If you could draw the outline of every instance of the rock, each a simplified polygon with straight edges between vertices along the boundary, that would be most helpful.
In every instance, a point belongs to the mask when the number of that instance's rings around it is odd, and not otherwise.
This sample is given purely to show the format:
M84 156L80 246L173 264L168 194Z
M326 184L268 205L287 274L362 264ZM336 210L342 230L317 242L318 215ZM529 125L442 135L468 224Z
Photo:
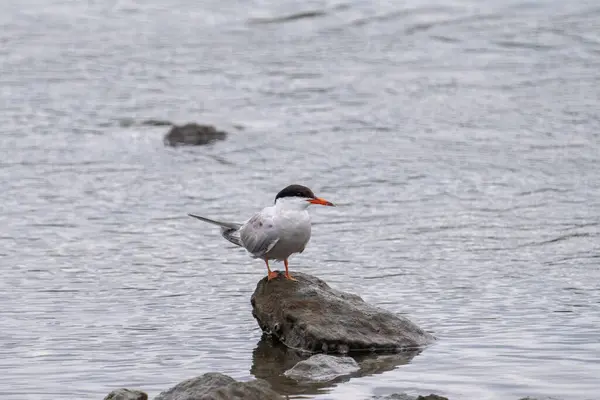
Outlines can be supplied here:
M263 379L269 383L272 389L281 395L286 396L293 396L300 395L304 396L321 394L324 388L332 386L344 378L330 382L303 382L300 386L298 382L284 375L285 372L293 367L299 362L308 358L312 355L311 353L288 348L273 337L264 334L253 351L252 356L253 361L249 372L257 379Z
M123 388L121 389L115 390L108 394L103 400L147 400L149 396L145 393L140 391Z
M285 346L275 339L267 335L263 336L253 351L250 372L255 378L267 380L277 392L282 393L276 385L285 372L290 369L299 362L310 357L311 353L303 351L296 351ZM289 381L286 377L285 381Z
M204 375L184 381L180 383L168 390L159 394L154 400L219 400L228 399L235 400L282 400L283 398L271 389L267 382L260 380L256 380L248 382L239 382L228 376L218 373L206 373Z
M184 145L205 145L218 140L224 140L227 134L225 132L216 130L213 126L205 125L201 125L194 123L190 123L180 126L174 125L166 135L164 139L164 143L171 146Z
M301 361L308 359L312 354L304 350L299 350L288 348L271 336L264 334L253 351L250 373L256 378L266 380L277 393L291 396L300 395L305 396L322 394L325 389L354 378L379 374L396 369L399 366L409 363L422 349L398 353L390 353L380 354L367 352L357 353L352 357L358 363L360 370L349 375L342 376L327 382L304 381L300 384L296 381L284 375L285 371L289 370Z
M311 275L295 272L296 281L287 280L281 277L267 282L266 276L259 282L251 299L253 315L263 331L274 336L288 347L303 349L313 352L345 353L359 351L402 351L423 346L432 343L435 338L407 319L370 305L363 301L359 296L332 289L323 281Z
M385 396L378 396L373 398L372 400L450 400L445 397L432 394L425 396L420 395L416 398L407 394L401 393L396 393L391 395Z
M285 372L284 375L297 381L327 382L339 377L351 374L360 370L358 363L352 357L343 357L321 354L317 354L306 360L300 361L293 367Z

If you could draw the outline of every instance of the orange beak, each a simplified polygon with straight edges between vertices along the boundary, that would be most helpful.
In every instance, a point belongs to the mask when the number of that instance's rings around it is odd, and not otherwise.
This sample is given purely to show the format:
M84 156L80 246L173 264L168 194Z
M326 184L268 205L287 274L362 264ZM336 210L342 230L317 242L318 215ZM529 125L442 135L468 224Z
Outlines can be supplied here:
M334 204L324 199L320 198L313 198L315 199L311 199L307 200L309 203L314 204L326 206L335 206Z

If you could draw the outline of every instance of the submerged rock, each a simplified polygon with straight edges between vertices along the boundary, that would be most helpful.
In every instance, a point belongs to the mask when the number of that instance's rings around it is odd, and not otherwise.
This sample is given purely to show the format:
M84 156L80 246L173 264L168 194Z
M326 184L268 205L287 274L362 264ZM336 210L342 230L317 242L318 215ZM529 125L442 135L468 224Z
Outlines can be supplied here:
M121 389L115 390L108 394L103 400L148 400L148 395L142 391L126 389L125 387Z
M256 380L248 382L239 382L226 375L218 373L206 373L204 375L184 381L180 383L168 390L159 394L154 400L220 400L224 399L239 400L282 400L283 398L271 389L267 382L260 380Z
M194 123L190 123L180 126L174 125L166 135L164 139L164 143L171 146L184 145L205 145L218 140L224 140L227 136L226 132L220 131L209 125L202 125Z
M381 396L373 397L373 400L450 400L447 398L439 395L431 394L424 396L420 395L417 397L411 396L407 394L401 393L397 393L391 395L385 396Z
M369 376L379 374L396 369L397 367L408 363L423 350L421 348L405 352L380 354L367 352L354 354L352 358L358 363L360 370L351 374L342 376L328 382L304 381L300 383L284 374L301 361L308 359L312 354L305 351L292 349L284 345L271 336L265 334L258 343L252 354L252 365L250 371L256 378L266 380L276 392L282 395L301 395L305 396L322 394L324 389L357 377Z
M317 354L306 360L300 361L293 367L285 372L284 375L297 381L327 382L339 377L351 374L360 370L358 363L352 357L344 357L321 354Z
M331 289L324 281L310 275L297 272L294 275L297 281L286 280L281 277L268 281L266 277L259 282L251 299L253 315L263 331L274 336L288 347L303 349L314 352L346 353L360 351L401 351L430 344L435 338L407 319L368 304L356 295Z

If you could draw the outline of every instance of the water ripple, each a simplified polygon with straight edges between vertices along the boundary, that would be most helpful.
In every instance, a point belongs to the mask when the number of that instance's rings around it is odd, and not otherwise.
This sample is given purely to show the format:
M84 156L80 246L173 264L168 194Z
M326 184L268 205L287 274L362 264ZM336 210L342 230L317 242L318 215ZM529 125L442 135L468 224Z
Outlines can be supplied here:
M369 302L412 319L441 339L429 349L403 360L365 360L368 372L303 394L317 399L364 398L396 392L441 393L453 398L517 399L523 396L588 399L598 392L600 303L598 229L600 219L599 94L600 38L596 32L600 9L590 2L464 2L442 5L432 2L351 2L328 4L262 1L243 7L232 1L121 2L32 1L0 4L0 120L3 131L0 140L0 227L0 317L6 329L0 331L0 391L6 399L101 398L114 387L140 386L152 395L184 379L209 371L221 371L243 380L263 375L293 398L304 390L272 376L291 360L264 343L248 302L256 282L265 275L265 266L221 239L218 230L185 217L189 211L241 222L289 182L302 182L339 206L334 209L313 209L313 236L305 252L291 259L291 268L318 275L335 288L355 292ZM161 141L170 121L210 123L230 131L229 139L206 147L165 148Z

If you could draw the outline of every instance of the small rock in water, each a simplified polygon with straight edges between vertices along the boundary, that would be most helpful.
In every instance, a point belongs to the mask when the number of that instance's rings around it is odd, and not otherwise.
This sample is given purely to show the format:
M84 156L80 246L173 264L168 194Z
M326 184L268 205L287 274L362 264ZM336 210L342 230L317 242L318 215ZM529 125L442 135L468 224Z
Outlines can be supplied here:
M260 380L256 380L248 382L239 382L226 375L218 373L206 373L204 375L184 381L180 383L168 390L159 394L154 400L220 400L224 399L241 400L283 400L281 396L272 390L267 382Z
M330 381L341 376L348 375L361 369L358 364L352 357L343 357L321 354L317 354L306 360L300 361L293 367L285 372L284 375L297 381L302 381L325 382Z
M141 391L123 388L121 389L115 390L108 394L103 400L148 400L148 395Z
M386 396L377 396L372 398L372 400L449 400L448 398L438 395L432 394L425 396L420 395L417 397L411 396L407 394L403 393L397 393Z
M205 145L218 140L224 140L227 136L226 132L218 131L215 127L208 125L201 125L194 123L190 123L180 126L174 125L166 135L164 139L164 143L171 146L186 145Z
M401 351L426 345L432 343L435 338L407 319L366 303L359 296L331 289L324 281L310 275L297 272L293 275L298 281L287 280L281 277L270 281L265 277L259 282L251 299L253 315L263 331L274 336L288 347L307 350L312 352L337 353L343 354L356 351Z

